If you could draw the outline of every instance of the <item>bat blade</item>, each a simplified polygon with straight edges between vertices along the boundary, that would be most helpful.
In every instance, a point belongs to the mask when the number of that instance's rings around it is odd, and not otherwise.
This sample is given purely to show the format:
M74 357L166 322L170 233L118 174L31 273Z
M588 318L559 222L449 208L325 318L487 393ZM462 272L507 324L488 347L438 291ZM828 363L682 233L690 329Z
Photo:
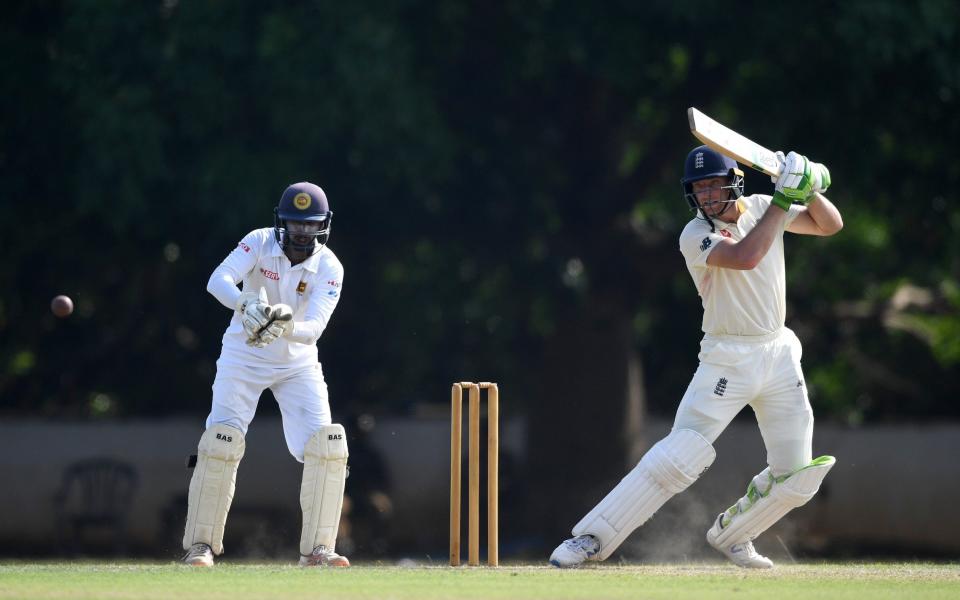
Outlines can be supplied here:
M692 134L709 147L739 162L756 170L771 176L779 176L782 166L775 153L712 119L694 107L689 107L687 113L690 129Z

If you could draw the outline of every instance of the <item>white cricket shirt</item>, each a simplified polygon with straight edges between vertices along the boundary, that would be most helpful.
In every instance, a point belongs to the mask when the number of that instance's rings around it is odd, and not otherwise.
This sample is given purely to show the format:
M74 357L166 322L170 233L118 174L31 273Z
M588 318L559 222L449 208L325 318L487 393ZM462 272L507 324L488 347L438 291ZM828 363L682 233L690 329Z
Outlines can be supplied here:
M318 363L317 341L324 330L339 300L344 269L332 251L327 247L300 264L293 267L276 241L273 227L251 231L214 271L206 289L234 313L223 337L221 359L230 364L293 367ZM261 286L266 289L269 304L285 303L293 309L295 328L290 336L282 337L263 348L255 348L246 344L247 337L235 307L241 293L236 284L242 281L244 291L258 292Z
M783 231L776 237L767 253L753 270L743 270L715 267L707 264L708 255L724 237L739 242L754 228L771 203L771 196L756 194L741 198L746 210L734 224L714 219L716 232L711 232L709 223L699 218L692 219L684 228L679 239L679 245L688 269L701 298L704 311L702 329L707 335L762 336L778 331L785 324L786 297ZM801 211L801 207L794 205L790 210L784 226L792 222Z

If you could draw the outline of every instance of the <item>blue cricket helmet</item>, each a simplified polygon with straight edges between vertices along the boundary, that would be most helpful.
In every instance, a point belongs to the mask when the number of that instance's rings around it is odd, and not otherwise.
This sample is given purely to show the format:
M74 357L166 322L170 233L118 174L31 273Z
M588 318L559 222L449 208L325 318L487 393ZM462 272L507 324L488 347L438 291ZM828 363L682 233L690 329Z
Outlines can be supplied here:
M319 186L308 182L299 182L287 187L274 211L275 238L284 250L291 248L299 253L305 253L309 256L320 250L327 242L331 233L332 213L325 193ZM290 221L315 222L320 223L320 229L312 235L309 243L295 244L288 233L286 223Z
M728 157L705 145L701 145L690 151L685 159L683 175L681 182L684 197L691 209L700 211L705 219L712 222L698 202L693 191L692 182L715 177L728 177L731 185L725 186L730 190L732 202L743 196L744 187L744 173L734 159Z

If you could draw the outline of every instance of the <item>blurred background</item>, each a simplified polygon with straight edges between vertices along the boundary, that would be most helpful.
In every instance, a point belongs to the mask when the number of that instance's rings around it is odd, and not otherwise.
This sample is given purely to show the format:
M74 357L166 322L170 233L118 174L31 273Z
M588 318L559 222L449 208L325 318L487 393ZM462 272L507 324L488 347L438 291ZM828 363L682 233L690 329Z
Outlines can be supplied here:
M346 266L342 300L319 345L335 419L347 425L352 456L340 550L357 560L446 561L450 383L462 380L499 382L502 414L501 555L504 560L540 560L667 429L697 362L701 307L676 242L690 216L679 185L684 156L699 143L689 134L685 109L691 105L771 149L798 150L832 169L830 196L845 217L845 230L828 240L787 236L788 322L805 344L804 369L817 421L813 452L839 457L819 496L762 537L757 548L781 560L837 556L955 557L960 551L960 466L960 274L957 139L960 135L960 5L950 0L814 2L796 10L767 3L498 1L389 2L12 1L0 16L0 240L0 478L0 556L140 556L167 559L179 556L188 480L183 458L197 450L228 312L204 290L208 276L246 232L272 224L272 211L286 185L307 179L324 187L335 215L330 246ZM250 431L226 538L227 557L295 559L299 533L299 465L285 450L275 401L266 393ZM717 442L718 460L699 483L670 503L620 550L623 560L682 560L710 556L702 537L714 516L735 501L766 460L751 410L746 410ZM57 293L72 296L77 311L56 319L48 306ZM746 193L770 193L769 178L749 170Z

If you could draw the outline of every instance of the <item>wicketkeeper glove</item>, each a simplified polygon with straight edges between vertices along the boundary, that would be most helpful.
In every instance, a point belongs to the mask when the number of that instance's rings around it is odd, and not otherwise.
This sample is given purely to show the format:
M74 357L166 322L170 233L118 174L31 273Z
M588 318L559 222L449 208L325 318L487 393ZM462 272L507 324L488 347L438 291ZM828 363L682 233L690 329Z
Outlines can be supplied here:
M258 293L250 291L243 292L238 299L236 309L240 316L241 322L247 335L249 341L256 338L261 330L268 325L270 319L267 309L269 307L267 294L265 288L261 287Z
M292 308L285 304L278 304L265 307L268 315L269 321L267 325L261 329L256 337L248 340L247 344L260 348L264 347L275 341L281 337L290 335L294 330L293 313Z

